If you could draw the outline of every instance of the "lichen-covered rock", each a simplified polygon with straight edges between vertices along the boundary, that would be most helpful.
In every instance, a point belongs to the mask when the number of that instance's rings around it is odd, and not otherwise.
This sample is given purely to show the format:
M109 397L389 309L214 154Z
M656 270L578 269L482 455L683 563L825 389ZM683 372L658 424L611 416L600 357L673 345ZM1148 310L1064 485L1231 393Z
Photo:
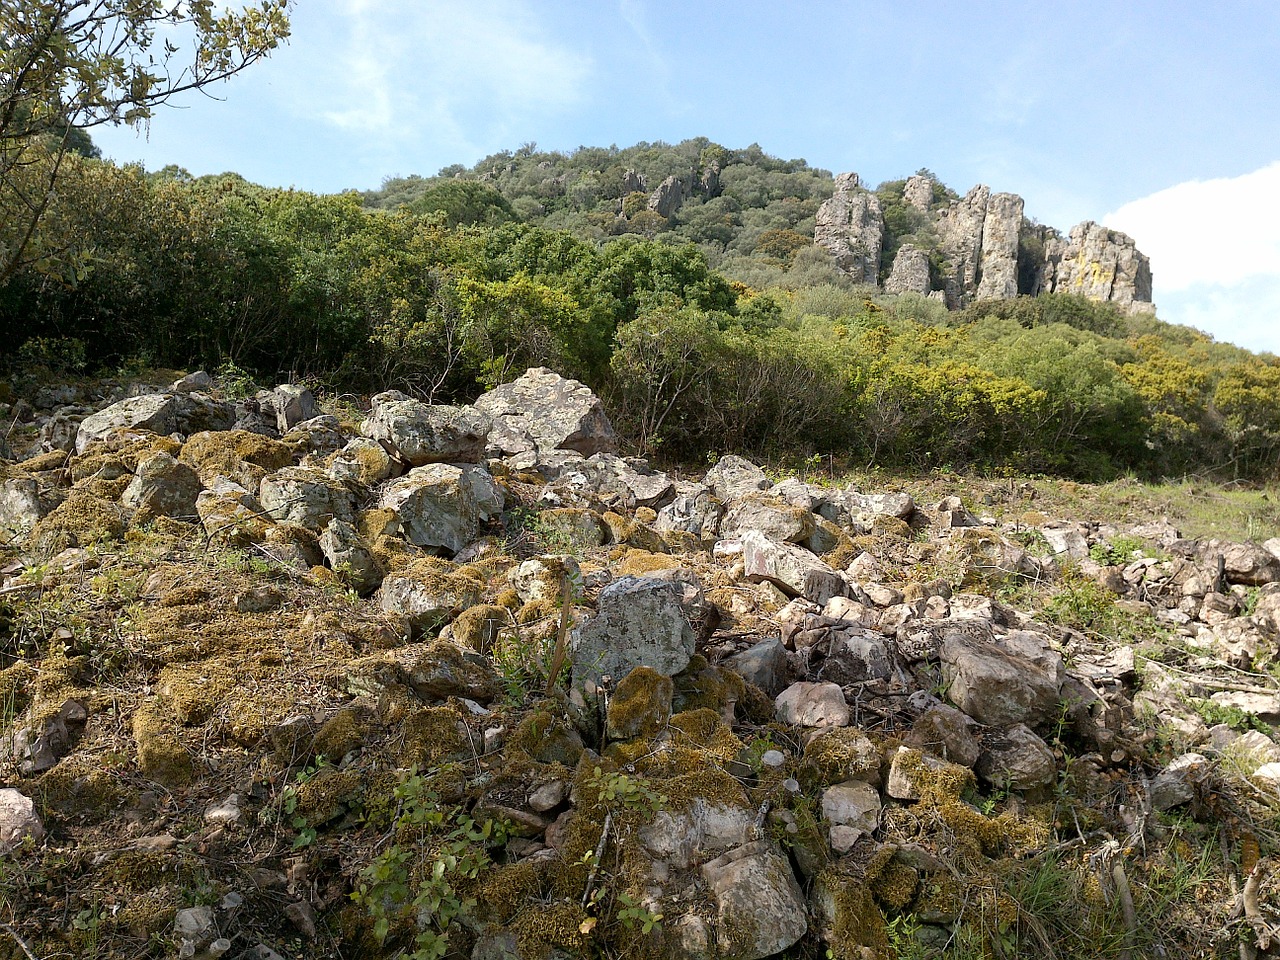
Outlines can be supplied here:
M976 297L981 263L983 229L986 219L990 190L986 185L975 185L963 198L951 202L949 206L939 211L935 220L940 249L946 261L945 296L948 307L954 309L968 305Z
M976 299L1012 299L1018 295L1018 259L1020 232L1023 219L1024 200L1019 196L1011 193L996 193L989 196L981 234L980 277L976 292Z
M104 438L119 428L147 430L160 435L176 433L187 435L206 430L228 430L235 424L235 410L233 405L196 394L153 394L125 399L85 418L79 425L74 449L80 454L92 441Z
M1034 560L1023 548L990 529L982 527L963 527L952 530L939 555L940 560L961 565L964 570L963 582L967 585L1004 580L1018 576L1033 577L1038 573L1038 567Z
M617 453L618 437L599 400L590 389L578 381L562 377L544 366L530 369L516 380L498 387L477 399L475 407L514 434L528 436L539 451L559 449L576 451L587 457L597 453ZM495 450L499 456L522 451Z
M0 544L19 543L27 537L46 511L39 498L39 485L35 479L28 476L15 476L0 480Z
M982 751L975 767L977 774L988 783L998 788L1025 791L1047 786L1055 782L1057 775L1057 766L1053 754L1043 740L1024 724L1018 723L1003 728L987 731L982 738Z
M478 463L484 459L486 442L491 428L490 417L475 407L459 407L427 404L413 399L397 391L389 391L373 396L371 415L361 424L360 431L365 437L390 443L408 463L417 466L435 463Z
M280 384L267 394L266 398L276 415L278 433L284 435L302 422L310 420L318 414L314 396L308 387L296 384Z
M266 513L276 522L293 524L318 533L334 519L350 522L354 516L354 498L350 490L321 471L303 467L286 467L263 479L259 493L259 500Z
M735 455L728 455L720 458L705 475L704 482L715 497L726 503L769 488L771 483L763 471L759 467L744 459Z
M329 475L342 482L371 487L381 483L399 472L386 449L377 441L362 436L350 440L330 457L327 470Z
M674 676L686 667L694 651L696 635L682 606L680 593L672 582L651 577L624 577L601 589L597 604L597 613L577 629L572 653L574 682L579 685L588 680L598 682L602 676L624 677L636 666L646 666L665 676Z
M701 872L715 899L717 909L716 926L717 942L723 955L746 960L759 960L780 953L798 941L808 929L804 898L788 861L772 842L761 840L746 844L729 851L703 866Z
M427 549L443 549L451 555L459 551L476 537L481 523L498 516L502 511L504 503L503 494L487 471L480 466L437 463L415 468L384 491L378 503L379 508L395 512L403 537L411 543Z
M833 683L823 682L815 683L802 681L790 685L775 700L775 711L777 720L783 723L813 727L847 726L850 719L850 710L841 688Z
M1149 259L1137 249L1132 237L1090 221L1084 221L1071 229L1068 240L1049 239L1045 246L1045 264L1040 292L1077 294L1096 300L1116 303L1122 306L1132 307L1150 303L1152 295L1152 276Z
M998 642L983 643L960 631L952 631L943 638L940 651L948 699L968 715L984 724L1041 723L1056 715L1064 672L1060 657L1038 645L1034 634L1013 635Z
M133 479L121 497L122 504L135 511L135 521L160 516L185 519L196 519L196 501L203 488L199 477L193 468L164 452L156 452L139 462Z

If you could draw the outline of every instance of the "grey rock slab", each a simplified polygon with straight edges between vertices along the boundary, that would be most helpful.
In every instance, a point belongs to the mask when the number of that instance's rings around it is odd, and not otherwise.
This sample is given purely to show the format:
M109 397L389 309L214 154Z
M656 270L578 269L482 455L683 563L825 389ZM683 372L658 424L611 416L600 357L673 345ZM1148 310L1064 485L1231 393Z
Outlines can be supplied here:
M1055 759L1045 742L1024 724L1015 724L1008 727L986 731L982 741L982 752L974 768L982 779L996 787L1025 791L1050 785L1056 780L1057 768Z
M107 436L115 430L122 428L147 430L153 433L164 435L176 433L187 435L205 430L226 430L232 427L236 419L234 405L196 394L179 394L165 393L134 397L119 401L87 417L79 423L75 443L75 453L82 453L89 443Z
M42 822L35 812L33 801L15 789L7 788L0 788L0 857L9 854L29 839L38 842L45 834Z
M155 452L139 462L133 479L121 497L121 504L150 516L163 516L186 519L196 519L196 500L204 488L197 473L192 467L164 452Z
M46 511L39 497L39 485L34 478L21 476L0 480L0 544L19 543L25 539Z
M770 696L776 696L786 684L787 670L787 661L785 648L779 639L766 639L726 659L724 665L738 674L749 683L754 684Z
M752 529L742 536L744 576L752 582L770 582L792 596L803 596L821 603L842 592L831 578L840 579L836 571L809 551L796 545L776 541ZM819 599L815 594L828 594Z
M564 377L545 367L530 369L516 380L498 387L477 399L474 407L508 430L529 435L540 450L564 449L576 451L587 457L597 453L615 453L618 448L618 437L598 397L585 385L578 381Z
M1038 659L1028 643L1005 645L979 642L956 631L944 637L940 650L948 699L965 713L984 724L997 725L1023 722L1035 724L1055 716L1063 677L1048 656Z
M769 488L772 484L761 468L742 458L735 455L726 455L710 468L704 478L704 483L718 499L726 503Z
M824 682L815 683L800 681L786 688L775 700L775 714L778 722L812 727L847 726L850 719L850 711L841 687L834 683Z
M343 575L357 591L364 593L376 589L382 578L382 571L350 522L336 518L330 521L319 538L319 547L331 569Z
M409 464L420 466L433 463L480 463L485 457L486 443L491 427L491 418L477 408L427 404L395 391L390 391L373 396L371 415L361 424L360 431L363 436L391 444Z
M379 508L392 510L397 516L403 536L411 543L427 549L441 548L454 555L476 537L481 523L500 515L504 504L503 494L486 469L470 464L431 464L415 468L387 488L378 501Z
M771 841L755 841L729 851L703 866L701 872L715 900L717 911L716 922L717 944L724 955L746 960L758 960L778 954L798 941L807 930L805 901L788 860Z
M747 496L734 502L723 522L721 532L728 536L742 535L748 531L755 531L775 541L801 543L813 535L815 528L814 515L803 507L793 506L775 497L761 494Z
M259 493L259 502L269 517L277 522L295 524L319 534L334 518L350 522L354 516L354 498L350 490L321 471L305 467L286 467L263 478Z
M595 682L608 675L619 681L637 666L646 666L665 676L674 676L687 666L695 648L696 635L682 604L682 594L674 582L662 578L628 576L615 581L601 590L597 602L597 612L577 629L572 651L574 682L579 685L589 680Z

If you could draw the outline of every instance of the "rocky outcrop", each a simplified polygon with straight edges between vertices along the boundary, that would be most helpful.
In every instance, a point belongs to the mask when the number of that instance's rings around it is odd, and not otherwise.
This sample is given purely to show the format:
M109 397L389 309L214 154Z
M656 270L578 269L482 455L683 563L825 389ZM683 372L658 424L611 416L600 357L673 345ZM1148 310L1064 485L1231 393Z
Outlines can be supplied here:
M1133 240L1124 233L1109 229L1091 221L1086 221L1072 228L1068 240L1052 239L1046 246L1043 292L1071 293L1136 309L1145 309L1142 304L1150 304L1152 296L1152 275L1149 259L1138 250Z
M980 261L980 278L975 295L976 299L1010 299L1018 295L1018 262L1020 229L1023 217L1024 200L1012 193L998 193L989 196L983 225Z
M693 182L691 177L670 175L649 195L648 208L652 211L665 218L673 216L693 193Z
M930 266L927 253L914 244L906 243L901 246L895 256L890 275L885 282L885 291L892 294L913 293L927 295L931 288Z
M983 244L983 234L990 191L984 184L973 187L962 199L953 202L938 213L935 224L940 242L940 249L946 261L946 271L943 288L948 306L953 309L963 307L976 292Z
M1055 230L1024 220L1024 199L1012 193L994 193L985 185L976 185L963 197L940 206L934 201L935 181L920 173L905 181L902 202L922 216L928 228L917 231L916 237L936 235L937 250L921 248L918 243L904 243L898 250L884 286L887 293L911 292L937 296L952 309L960 309L975 301L1056 292L1074 293L1133 311L1150 310L1152 287L1150 263L1128 236L1088 221L1075 226L1064 241ZM814 240L833 255L836 265L856 282L876 284L886 230L878 198L861 187L856 173L838 175L833 195L817 212ZM941 279L930 279L929 259L940 254L944 264Z
M816 214L815 243L829 251L840 269L858 283L876 284L878 278L879 265L884 233L884 220L879 200L870 192L862 188L857 173L847 173L837 176L835 194L822 204Z

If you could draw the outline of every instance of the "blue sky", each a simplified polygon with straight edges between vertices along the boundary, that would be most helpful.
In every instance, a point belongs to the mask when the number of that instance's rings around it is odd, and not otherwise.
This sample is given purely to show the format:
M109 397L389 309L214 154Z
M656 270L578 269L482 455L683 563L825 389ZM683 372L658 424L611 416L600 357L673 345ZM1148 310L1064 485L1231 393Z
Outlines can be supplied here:
M1063 230L1091 218L1130 232L1152 260L1159 316L1203 328L1218 338L1280 354L1280 5L1271 0L1127 2L782 2L683 0L299 0L289 45L209 96L197 95L159 113L143 138L128 130L98 130L94 137L108 156L156 168L175 162L198 175L233 170L257 182L320 191L376 187L386 176L432 173L531 141L548 150L706 136L730 148L757 142L766 152L839 172L853 169L870 185L928 167L961 193L977 182L1024 196L1028 215Z

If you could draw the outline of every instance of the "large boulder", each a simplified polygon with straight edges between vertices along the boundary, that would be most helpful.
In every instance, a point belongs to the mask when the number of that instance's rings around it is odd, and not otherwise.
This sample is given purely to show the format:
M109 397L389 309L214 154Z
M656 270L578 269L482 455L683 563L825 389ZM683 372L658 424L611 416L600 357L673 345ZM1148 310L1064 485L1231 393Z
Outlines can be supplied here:
M646 666L664 676L674 676L687 666L695 648L696 634L682 606L680 590L673 581L652 577L624 577L603 588L598 596L597 613L577 629L573 651L575 685L610 676L617 682L638 666Z
M447 464L439 463L417 467L385 490L378 503L378 508L392 510L397 516L402 536L411 543L427 549L441 549L454 555L475 538L481 524L501 514L504 504L503 494L485 468L469 464Z
M563 377L544 367L531 369L511 383L504 384L478 398L475 407L491 418L511 439L504 442L508 445L521 435L529 437L538 450L567 449L589 456L598 453L615 453L618 448L618 437L599 400L591 390L581 382ZM527 447L508 450L502 449L491 451L500 455L523 452Z
M1077 294L1096 300L1112 302L1131 308L1142 309L1141 304L1150 304L1152 296L1152 276L1149 259L1137 249L1132 237L1090 221L1084 221L1071 229L1068 241L1052 238L1045 244L1045 261L1041 292L1056 292Z
M940 653L948 699L966 714L984 724L999 725L1018 723L1038 724L1056 716L1065 670L1060 657L1038 644L1033 633L1013 634L998 641L985 642L954 629L942 641Z
M354 498L349 489L319 470L303 467L286 467L263 479L259 492L259 501L268 515L277 522L295 524L319 534L334 518L350 522L354 515Z
M702 875L713 895L717 906L716 933L721 955L746 960L759 960L780 953L798 941L808 929L804 898L788 860L772 842L760 840L734 848L702 867Z
M479 602L483 589L481 580L464 569L438 565L439 561L431 562L421 561L384 578L377 593L378 606L385 612L403 614L414 628L431 629L451 620L463 611Z
M832 594L830 585L841 578L832 568L808 550L793 544L778 542L756 531L750 531L742 536L744 576L753 582L770 582L792 596L804 596L816 602L825 602Z
M177 433L185 436L201 431L230 429L236 421L235 406L197 394L169 394L165 393L132 397L113 404L81 421L76 435L75 450L80 454L91 442L104 438L120 428L145 430L162 435Z
M27 537L46 511L39 497L39 486L34 478L18 475L0 481L0 545L21 542Z
M121 497L122 504L136 511L138 517L145 518L160 516L189 519L196 518L196 501L203 488L199 476L191 466L161 451L157 451L139 462L133 479Z
M719 459L707 473L703 480L714 496L724 502L736 500L756 492L769 489L771 482L762 469L743 458L733 455L728 455Z
M484 459L486 443L492 424L488 416L476 408L429 404L413 399L397 391L389 391L373 396L371 414L360 426L362 436L391 444L410 465L419 466L435 463L478 463Z

